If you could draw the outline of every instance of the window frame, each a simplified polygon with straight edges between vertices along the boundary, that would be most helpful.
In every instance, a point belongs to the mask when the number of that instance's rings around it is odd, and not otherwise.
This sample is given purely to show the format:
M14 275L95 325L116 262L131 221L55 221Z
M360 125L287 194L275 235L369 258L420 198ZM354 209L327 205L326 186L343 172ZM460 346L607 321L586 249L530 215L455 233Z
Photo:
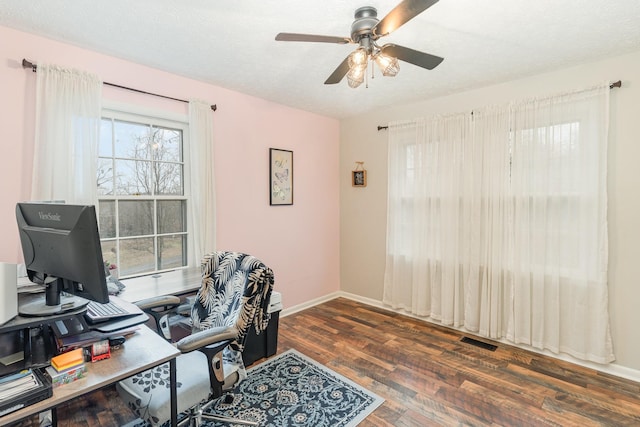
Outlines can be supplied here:
M97 213L100 218L100 201L114 201L115 233L114 237L101 238L101 244L108 242L114 242L118 246L120 241L143 238L152 238L154 247L154 270L119 276L123 278L127 278L151 275L169 271L190 269L189 261L190 241L195 231L190 223L191 198L189 152L189 121L187 115L171 113L126 104L109 102L103 104L101 119L115 120L170 129L179 129L182 133L181 162L169 162L182 164L182 186L183 194L153 195L131 195L117 194L115 188L116 177L111 177L114 187L113 195L97 194ZM119 236L119 226L118 201L135 201L148 200L153 202L153 234L148 234L132 236ZM185 202L184 215L184 232L159 233L159 227L157 214L158 208L158 202L180 200ZM158 268L158 239L162 237L177 236L184 236L183 255L186 265L164 268ZM99 152L96 153L96 161L103 159L118 159L113 150L110 157L101 157ZM117 256L116 265L120 265L121 250L117 250Z

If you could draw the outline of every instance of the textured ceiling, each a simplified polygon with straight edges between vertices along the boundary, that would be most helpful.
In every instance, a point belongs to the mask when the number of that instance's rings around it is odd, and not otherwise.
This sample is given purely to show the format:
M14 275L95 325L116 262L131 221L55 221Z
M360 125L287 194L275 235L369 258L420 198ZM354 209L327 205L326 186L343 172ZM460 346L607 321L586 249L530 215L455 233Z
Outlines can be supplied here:
M640 49L640 0L595 1L591 0L442 0L382 40L444 57L445 61L432 72L403 62L396 78L383 77L376 71L374 79L356 89L349 88L345 79L338 85L323 85L326 79L355 46L319 43L277 42L273 39L278 32L305 33L349 37L354 10L362 6L374 6L382 19L400 0L318 0L314 2L295 0L0 0L0 25L36 34L294 107L332 117L344 118L389 105L418 101L629 52Z

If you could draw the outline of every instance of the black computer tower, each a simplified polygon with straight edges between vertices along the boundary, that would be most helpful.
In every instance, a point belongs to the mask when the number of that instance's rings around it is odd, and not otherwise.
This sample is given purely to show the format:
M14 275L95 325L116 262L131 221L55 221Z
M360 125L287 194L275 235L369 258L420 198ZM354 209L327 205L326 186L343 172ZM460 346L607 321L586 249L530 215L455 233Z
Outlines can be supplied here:
M242 354L244 365L248 366L263 358L273 356L277 351L278 328L279 320L279 311L270 314L272 315L266 330L260 334L256 334L255 329L252 328L247 336L245 344L245 348Z

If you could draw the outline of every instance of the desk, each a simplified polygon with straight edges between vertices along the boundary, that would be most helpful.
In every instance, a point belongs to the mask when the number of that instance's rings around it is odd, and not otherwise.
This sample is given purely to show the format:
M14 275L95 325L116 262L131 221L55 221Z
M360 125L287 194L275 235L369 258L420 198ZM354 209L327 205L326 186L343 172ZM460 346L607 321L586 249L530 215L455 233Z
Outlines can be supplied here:
M178 296L195 293L200 288L202 279L200 267L191 267L193 268L183 269L126 279L121 280L126 287L118 296L129 302L136 302L148 298L164 295L174 295Z
M54 321L68 319L84 313L86 310L86 306L63 313L54 315L38 317L17 315L17 316L1 325L0 326L0 332L2 333L36 326L51 323ZM18 297L19 303L27 302L34 298L38 297L38 295L28 294L19 294Z
M172 426L177 425L177 400L175 371L175 358L181 353L176 348L146 326L141 325L138 331L127 339L122 348L113 351L111 358L95 363L87 363L88 371L86 377L69 384L54 389L52 397L9 414L0 418L0 425L11 423L31 415L48 410L82 395L117 382L123 379L167 362L170 362L171 376L171 400Z

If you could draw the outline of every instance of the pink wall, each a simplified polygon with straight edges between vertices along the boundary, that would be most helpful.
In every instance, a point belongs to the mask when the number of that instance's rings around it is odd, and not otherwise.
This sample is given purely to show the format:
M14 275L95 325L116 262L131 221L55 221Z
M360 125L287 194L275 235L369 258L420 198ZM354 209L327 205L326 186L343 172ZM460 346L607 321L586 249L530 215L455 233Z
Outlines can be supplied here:
M217 196L217 248L248 252L260 258L275 271L276 289L282 293L285 307L290 307L339 290L339 124L337 120L291 108L222 88L0 26L0 120L1 138L0 194L4 203L0 206L0 262L19 262L20 250L15 222L15 203L28 198L31 180L34 131L35 74L21 67L22 58L86 70L95 73L105 81L183 99L198 98L218 105L218 111L214 113L215 168ZM270 146L294 151L294 205L270 207L268 197L268 159ZM150 109L187 114L186 104L104 86L104 100L130 103Z

